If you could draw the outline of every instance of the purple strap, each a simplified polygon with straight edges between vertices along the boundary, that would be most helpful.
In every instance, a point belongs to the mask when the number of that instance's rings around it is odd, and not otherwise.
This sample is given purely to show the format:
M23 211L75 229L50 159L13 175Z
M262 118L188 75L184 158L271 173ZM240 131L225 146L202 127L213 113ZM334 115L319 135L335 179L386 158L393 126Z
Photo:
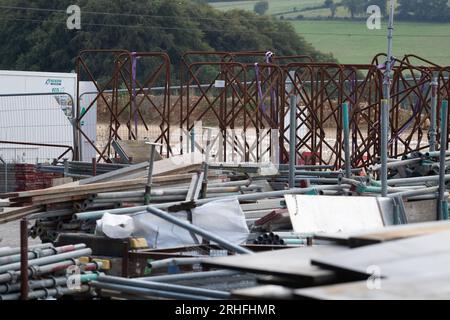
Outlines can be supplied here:
M138 123L138 119L136 107L136 95L137 97L136 90L136 82L137 62L137 56L136 58L137 53L136 52L132 52L131 54L132 64L132 102L132 108L134 115L135 135L137 139Z

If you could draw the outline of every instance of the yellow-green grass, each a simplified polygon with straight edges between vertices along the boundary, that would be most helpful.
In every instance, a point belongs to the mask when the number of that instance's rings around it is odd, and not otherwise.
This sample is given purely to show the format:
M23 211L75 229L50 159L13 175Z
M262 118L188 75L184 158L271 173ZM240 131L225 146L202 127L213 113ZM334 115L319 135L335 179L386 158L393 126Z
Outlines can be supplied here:
M293 8L300 10L305 8L323 5L325 0L268 0L269 5L269 9L267 14L275 14L293 11ZM218 9L223 10L239 9L253 11L254 5L259 1L225 1L221 2L214 2L209 4Z
M291 22L299 34L301 35L317 49L325 53L331 53L342 63L370 63L373 56L380 52L384 52L387 50L386 29L386 21L383 21L382 30L369 30L364 21L310 21L304 20ZM395 24L393 49L396 56L401 57L406 54L414 54L422 57L442 65L450 66L450 24L438 23L435 24L429 23L399 22Z

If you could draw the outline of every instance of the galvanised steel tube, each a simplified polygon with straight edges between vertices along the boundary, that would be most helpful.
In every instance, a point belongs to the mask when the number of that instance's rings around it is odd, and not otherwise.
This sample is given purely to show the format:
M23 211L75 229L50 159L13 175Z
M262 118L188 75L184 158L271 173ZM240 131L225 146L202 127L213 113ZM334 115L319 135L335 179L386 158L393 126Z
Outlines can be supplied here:
M401 160L394 162L390 162L386 165L388 169L391 169L406 166L406 165L419 164L424 160L420 158L416 158L412 159ZM378 171L382 169L382 166L378 165L374 165L371 169L374 171Z
M442 101L441 112L440 116L441 118L441 127L440 152L440 156L439 179L439 194L438 211L437 216L438 220L448 220L448 209L445 205L446 201L445 199L446 185L445 179L446 165L445 167L446 159L447 144L448 134L448 130L447 126L448 122L448 100ZM445 208L447 212L443 212Z
M152 206L148 206L147 211L159 217L180 227L190 231L203 237L204 238L216 243L228 250L238 253L245 254L252 254L254 253L250 250L234 244L230 242L223 238L213 234L203 229L188 222L186 222L175 217L170 214Z
M90 288L88 285L82 285L80 290L74 289L70 289L66 287L61 287L53 288L38 290L31 291L27 294L29 299L39 299L51 297L56 297L73 294L80 293L84 293L89 292ZM0 300L17 300L21 297L19 293L11 293L13 294L0 295Z
M35 259L39 257L44 257L54 255L60 253L68 252L76 250L85 248L87 246L83 244L79 244L75 245L70 245L52 248L46 249L40 249L28 250L28 259L30 260ZM0 265L8 264L20 261L21 254L15 254L15 255L0 257Z
M295 188L295 175L296 175L295 171L296 159L297 125L297 95L291 95L290 98L290 137L289 146L290 150L289 151L289 188Z
M351 166L350 145L350 135L349 114L349 106L347 102L346 102L342 104L343 111L342 115L343 117L343 121L344 141L345 163L345 174L346 178L350 178L351 176Z
M241 273L236 271L222 270L212 271L196 272L176 274L166 275L147 277L141 277L137 279L145 281L162 282L175 282L179 281L192 280L210 278L218 277L233 276Z
M438 77L434 75L432 80L431 87L432 88L431 92L430 121L429 136L430 152L434 152L436 149L436 141L437 131L436 133L437 125L436 116L437 112L438 96L439 83L439 79Z
M211 300L211 298L200 296L184 294L177 293L157 290L148 289L139 287L133 287L115 284L96 281L90 282L90 286L99 289L104 289L117 291L119 292L142 296L147 296L164 298L173 299L198 300Z
M0 248L0 257L8 256L12 255L19 254L21 249L22 248L19 247L15 248ZM40 244L29 246L28 248L29 252L31 250L37 250L42 249L53 248L53 245L50 243L46 243L44 244Z
M409 178L389 179L388 181L388 185L403 185L420 184L432 182L438 183L439 181L439 177L440 176L437 175L433 176L417 177ZM448 175L445 175L445 180L448 181L450 180L450 174L446 174ZM372 182L375 186L380 185L379 181L372 181Z
M28 264L30 266L43 265L58 262L69 259L76 258L83 256L88 256L92 254L92 250L89 248L77 250L54 255L46 257L30 260ZM0 266L0 274L10 271L16 271L20 269L20 262L11 264Z
M68 277L64 276L59 277L51 277L47 279L35 280L29 280L29 289L52 288L62 286L66 286L68 281ZM0 294L8 293L12 293L20 291L20 283L14 283L12 284L6 284L0 285ZM98 278L98 274L92 273L94 274L84 274L80 275L80 282L85 283L89 281L95 280Z
M102 275L98 277L98 281L105 283L110 283L129 286L132 287L137 287L155 290L174 292L184 294L203 296L218 299L228 299L232 296L229 292L200 288L158 282L137 280L135 279L129 279L110 276Z
M439 187L428 187L430 188L419 189L415 190L405 191L397 193L390 194L389 193L387 197L392 198L398 197L402 197L402 198L415 196L428 194L430 193L434 193L439 191Z
M59 271L64 270L71 266L80 264L77 259L72 259L45 265L39 265L41 266L36 265L29 267L28 272L29 277L37 277L52 273ZM0 275L0 283L5 283L13 281L14 279L18 279L21 275L21 271L11 271ZM91 263L83 265L84 270L88 271L92 271L99 270L103 265L99 262Z
M381 166L382 166L380 174L382 191L382 196L386 197L388 192L387 190L388 170L387 166L388 162L388 141L389 119L391 100L391 94L390 90L391 82L392 57L392 48L394 24L394 1L390 0L390 11L388 29L388 49L383 82L383 99L381 105L381 120L380 118L381 126Z
M200 199L196 201L197 206L214 201L235 198L239 201L254 201L266 198L273 198L282 197L288 194L306 194L313 191L328 190L341 190L345 188L349 188L351 186L343 184L344 185L320 185L307 188L296 188L288 190L274 191L240 195L235 196L221 197L216 198ZM137 207L113 209L109 210L93 211L74 214L74 218L80 220L84 220L99 219L107 212L111 214L135 214L146 210L148 206L137 206ZM165 203L152 205L153 208L164 209L184 202L173 202L171 203Z
M302 175L303 176L311 176L318 177L316 176L328 177L332 177L336 178L344 175L344 172L323 171L322 171L296 171L296 176Z

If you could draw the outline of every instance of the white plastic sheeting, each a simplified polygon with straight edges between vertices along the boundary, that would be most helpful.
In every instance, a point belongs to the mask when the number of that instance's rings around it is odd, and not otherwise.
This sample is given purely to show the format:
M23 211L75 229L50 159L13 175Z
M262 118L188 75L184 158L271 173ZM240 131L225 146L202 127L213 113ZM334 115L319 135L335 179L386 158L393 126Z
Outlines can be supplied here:
M105 235L110 238L115 239L123 239L131 236L134 230L134 224L133 220L130 216L124 215L116 215L105 213L100 220L97 220L96 234L101 235Z
M221 237L235 244L241 244L247 240L249 233L244 214L237 199L225 199L211 202L192 210L192 223L197 226ZM133 217L134 221L135 229L132 236L144 237L151 247L166 248L179 246L194 245L195 241L188 231L149 213L145 213ZM187 220L187 211L181 211L173 214L176 218ZM201 244L202 240L201 236L196 236Z

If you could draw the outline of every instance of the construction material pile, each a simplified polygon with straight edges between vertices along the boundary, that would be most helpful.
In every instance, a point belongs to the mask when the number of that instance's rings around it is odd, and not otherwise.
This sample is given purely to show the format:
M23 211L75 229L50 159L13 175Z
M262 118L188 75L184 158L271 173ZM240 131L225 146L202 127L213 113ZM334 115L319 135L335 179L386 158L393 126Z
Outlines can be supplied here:
M27 263L21 260L20 248L10 248L8 247L0 248L0 300L17 300L21 299L23 290L28 293L26 299L41 299L58 298L68 295L80 295L89 296L90 292L90 287L86 284L91 280L96 279L98 275L97 271L101 269L101 263L87 261L93 250L82 244L55 247L51 244L47 243L38 245L30 246L28 252L28 281L23 283L21 268L22 263Z

